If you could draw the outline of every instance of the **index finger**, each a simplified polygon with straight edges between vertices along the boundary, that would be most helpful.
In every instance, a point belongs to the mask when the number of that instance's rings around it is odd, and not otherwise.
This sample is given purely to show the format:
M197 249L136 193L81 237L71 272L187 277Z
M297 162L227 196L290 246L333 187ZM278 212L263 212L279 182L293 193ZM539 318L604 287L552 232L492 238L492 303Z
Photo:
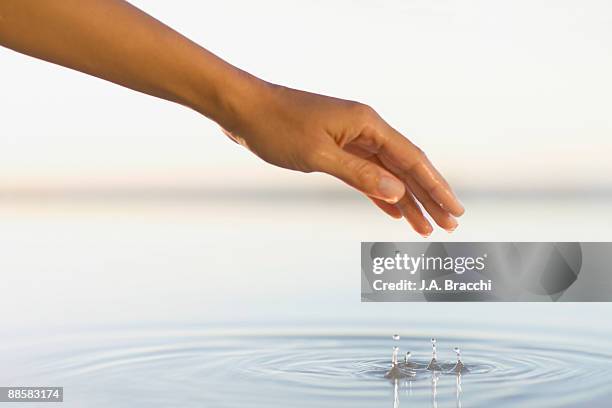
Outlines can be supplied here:
M401 134L390 126L386 124L387 132L387 136L379 152L379 156L385 165L399 177L403 179L410 176L422 187L437 204L455 216L461 216L464 212L464 208L453 192L450 186L425 155L425 153Z

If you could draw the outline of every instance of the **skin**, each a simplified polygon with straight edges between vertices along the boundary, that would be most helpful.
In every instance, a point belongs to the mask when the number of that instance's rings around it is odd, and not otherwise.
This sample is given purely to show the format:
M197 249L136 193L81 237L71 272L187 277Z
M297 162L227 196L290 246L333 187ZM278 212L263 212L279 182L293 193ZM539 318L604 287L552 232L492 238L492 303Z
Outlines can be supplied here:
M273 165L304 172L323 172L336 177L363 193L385 212L395 218L406 218L415 231L424 236L429 236L434 229L423 213L423 208L438 226L450 232L458 226L455 217L461 216L464 210L448 184L421 150L387 123L370 107L365 104L297 90L269 83L236 68L130 4L120 0L1 0L0 5L0 44L19 52L89 74L144 93L181 104L197 111L219 124L227 136Z

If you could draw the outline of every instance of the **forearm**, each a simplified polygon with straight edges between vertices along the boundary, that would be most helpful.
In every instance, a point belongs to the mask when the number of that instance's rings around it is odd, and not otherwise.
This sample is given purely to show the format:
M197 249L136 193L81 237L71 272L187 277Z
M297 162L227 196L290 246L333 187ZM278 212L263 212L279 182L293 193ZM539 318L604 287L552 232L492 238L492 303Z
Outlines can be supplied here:
M238 102L245 103L260 85L260 81L232 66L142 11L121 0L2 0L0 4L0 44L23 53L99 77L129 88L191 107L221 124L230 127Z

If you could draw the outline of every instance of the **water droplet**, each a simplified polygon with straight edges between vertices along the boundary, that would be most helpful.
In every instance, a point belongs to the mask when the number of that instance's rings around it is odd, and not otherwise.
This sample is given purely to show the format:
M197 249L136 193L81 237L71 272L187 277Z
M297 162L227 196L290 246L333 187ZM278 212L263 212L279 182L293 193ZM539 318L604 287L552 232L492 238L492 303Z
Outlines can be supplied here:
M432 355L433 359L436 359L437 355L436 350L436 339L434 338L431 339L432 347Z
M410 353L409 351L405 353L405 362L407 363L409 359L411 356L411 351Z
M392 337L393 340L396 341L400 340L400 335L396 334L395 333Z
M454 350L457 355L457 359L460 360L461 358L461 352L460 348L456 347L455 346Z
M436 343L436 339L435 338L431 338L431 342L434 346Z
M392 364L393 366L397 365L398 361L398 357L399 347L395 346L393 347L392 360Z

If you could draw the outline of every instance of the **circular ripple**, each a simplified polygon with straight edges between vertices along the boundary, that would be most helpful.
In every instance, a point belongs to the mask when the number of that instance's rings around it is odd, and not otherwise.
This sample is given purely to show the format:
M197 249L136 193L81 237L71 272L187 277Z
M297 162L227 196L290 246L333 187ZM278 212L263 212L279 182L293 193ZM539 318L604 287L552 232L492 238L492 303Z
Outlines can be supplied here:
M36 369L50 377L54 374L64 383L79 385L82 378L87 378L88 382L140 389L171 389L194 398L182 402L182 406L190 406L189 401L217 403L222 400L224 406L260 406L283 403L295 406L331 406L348 405L355 407L370 406L386 399L408 399L416 404L451 401L472 406L514 406L518 400L543 407L572 406L577 400L585 405L590 401L599 401L610 395L608 385L612 378L612 358L608 352L583 350L578 347L507 339L483 339L451 336L438 338L438 361L443 368L443 372L431 372L426 369L431 357L431 347L427 338L402 336L401 341L392 344L386 336L212 336L204 333L191 336L162 335L138 337L120 341L106 340L103 346L96 344L63 355L56 353L44 360ZM404 379L389 379L385 376L390 368L392 345L400 345L400 353L411 351L411 362L416 365ZM459 377L451 371L456 361L453 349L456 345L462 348L462 360L469 371ZM154 406L160 399L151 399L148 406ZM236 388L245 391L244 395L235 393Z

